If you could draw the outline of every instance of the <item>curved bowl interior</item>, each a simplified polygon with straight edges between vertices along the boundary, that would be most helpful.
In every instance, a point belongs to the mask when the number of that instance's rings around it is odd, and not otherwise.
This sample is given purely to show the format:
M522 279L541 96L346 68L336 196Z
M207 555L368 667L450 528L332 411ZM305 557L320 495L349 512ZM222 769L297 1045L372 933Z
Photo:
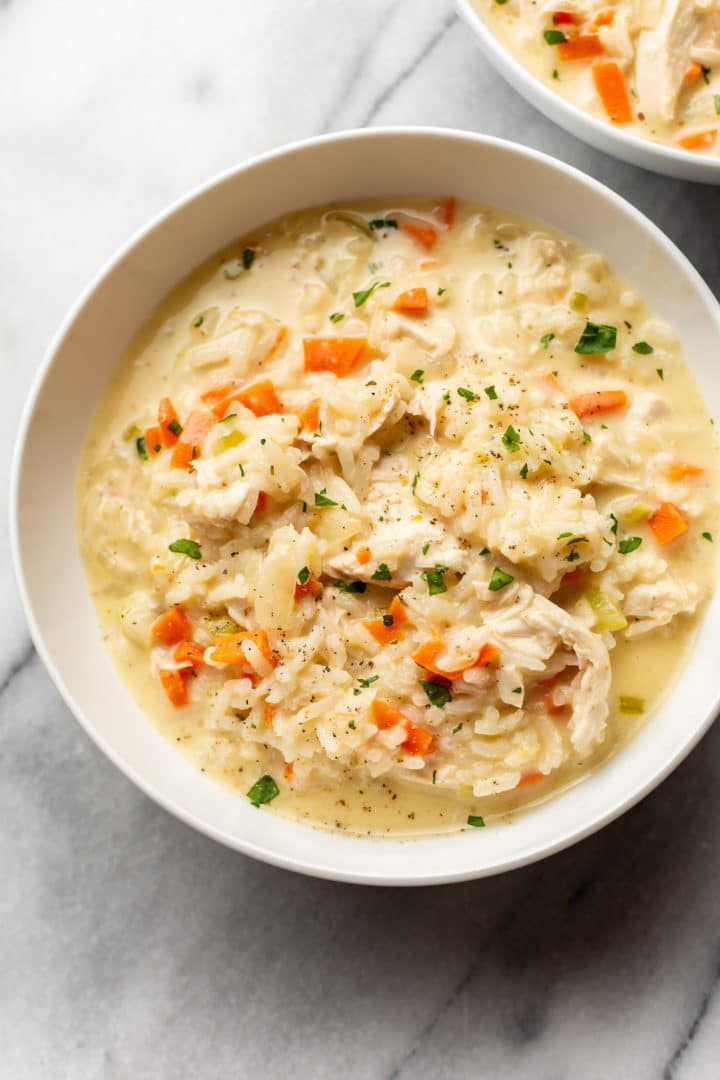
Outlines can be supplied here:
M291 209L362 196L455 193L458 197L499 206L547 222L599 250L645 295L652 308L676 327L712 411L720 412L720 366L712 362L720 335L718 308L708 289L676 248L636 210L590 179L541 155L501 141L450 131L410 129L364 131L320 139L271 153L215 180L172 208L130 242L90 287L54 342L26 410L14 471L14 553L23 597L37 647L69 706L105 753L148 794L185 821L241 851L285 867L343 880L389 884L422 884L482 876L526 863L563 847L601 826L641 797L675 766L709 726L718 702L717 638L720 633L720 596L710 602L691 662L663 708L641 732L600 770L561 796L505 825L449 836L411 841L371 840L323 833L253 809L247 801L200 773L160 734L131 698L104 648L85 581L75 531L75 476L89 420L125 347L164 295L191 269L226 242Z
M720 185L720 159L706 157L681 149L645 140L599 119L566 101L532 74L503 44L472 0L456 0L457 11L475 34L486 57L507 81L548 118L588 144L624 161L670 177Z

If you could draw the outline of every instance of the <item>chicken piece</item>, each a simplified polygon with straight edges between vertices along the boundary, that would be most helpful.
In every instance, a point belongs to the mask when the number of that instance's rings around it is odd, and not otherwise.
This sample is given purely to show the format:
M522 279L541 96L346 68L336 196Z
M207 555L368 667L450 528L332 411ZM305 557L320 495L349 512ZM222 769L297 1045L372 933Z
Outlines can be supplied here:
M625 637L636 637L668 624L678 614L692 613L696 609L701 597L700 589L695 582L684 582L668 571L657 581L650 583L639 583L630 587L626 593L623 606L624 614L633 620L625 631Z
M460 572L466 569L471 558L468 548L452 536L438 520L419 516L417 503L390 481L377 481L370 485L363 507L370 517L371 529L354 538L352 547L331 557L322 565L325 573L355 580L371 581L380 564L385 564L391 575L391 581L377 580L376 584L396 589L405 585L421 571L439 564ZM365 564L359 562L357 552L368 548L372 556Z
M641 32L637 40L636 65L636 90L648 123L671 123L676 117L678 102L691 57L691 49L707 32L706 14L687 0L666 0L661 9L660 17L654 26Z
M268 358L284 337L284 328L267 313L260 311L244 311L235 307L220 325L216 336L204 343L187 349L183 357L191 367L200 369L228 362L233 375L239 376Z

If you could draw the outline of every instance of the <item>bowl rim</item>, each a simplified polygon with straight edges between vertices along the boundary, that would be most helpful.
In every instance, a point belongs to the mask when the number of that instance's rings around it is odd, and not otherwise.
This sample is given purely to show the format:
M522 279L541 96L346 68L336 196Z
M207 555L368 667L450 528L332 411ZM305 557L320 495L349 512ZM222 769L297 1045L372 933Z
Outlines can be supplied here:
M331 861L299 859L218 828L166 795L115 750L73 696L51 654L33 607L25 574L20 535L21 472L30 428L42 386L72 325L109 274L137 244L172 215L233 176L285 155L333 142L411 137L458 140L501 149L564 173L633 218L683 270L687 280L712 313L720 336L720 304L706 282L675 243L649 218L616 192L577 168L547 154L509 140L465 130L432 126L397 125L374 128L349 129L293 141L249 157L193 187L137 229L101 266L81 292L50 341L32 381L20 417L12 459L9 492L10 545L11 557L20 599L34 646L64 703L100 751L150 799L184 823L225 846L274 866L318 878L357 884L392 886L413 886L447 884L492 876L525 866L562 851L614 821L658 786L685 758L710 728L720 708L720 685L706 714L681 740L663 766L644 779L640 779L612 800L606 809L578 827L571 824L558 831L554 839L528 845L521 853L468 869L445 871L440 867L419 873L395 873L383 870L349 870L332 865ZM418 845L439 839L431 835L402 841ZM342 839L352 843L356 838L348 835Z
M569 126L562 124L579 138L585 138L576 132L575 125L585 126L602 141L614 142L626 152L646 154L654 163L647 162L642 166L668 176L676 176L667 166L681 166L689 171L718 174L711 181L707 176L704 182L720 182L720 158L699 157L688 150L656 142L628 132L602 120L557 94L521 63L493 31L473 0L455 0L456 11L478 37L489 58L494 62L500 72L525 98L553 121L557 122L553 113L561 114ZM588 137L586 141L594 148L604 150ZM628 159L618 148L618 155L627 163Z

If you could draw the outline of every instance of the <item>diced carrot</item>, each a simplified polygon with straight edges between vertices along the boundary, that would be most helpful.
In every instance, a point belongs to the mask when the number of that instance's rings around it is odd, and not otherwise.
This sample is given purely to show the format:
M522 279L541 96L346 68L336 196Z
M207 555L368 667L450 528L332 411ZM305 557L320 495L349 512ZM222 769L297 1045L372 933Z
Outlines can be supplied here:
M573 570L566 572L561 579L561 585L564 586L570 585L576 583L583 575L585 571L585 567L578 567Z
M407 722L407 736L401 745L408 753L415 755L425 755L433 752L434 748L433 737L427 730L422 727L411 722Z
M683 80L686 84L694 81L702 72L702 65L695 61L691 61L689 66L685 73Z
M180 671L176 670L169 670L161 669L159 672L160 681L167 696L173 706L178 707L184 706L188 701L187 687L184 679Z
M178 643L174 651L173 657L176 663L189 663L193 669L200 667L204 664L204 647L192 640L185 640Z
M148 455L153 456L157 456L161 451L163 447L163 442L161 430L159 426L152 426L145 430L145 444Z
M158 424L160 428L164 446L167 448L174 446L178 440L181 427L178 414L169 398L165 397L160 400L158 408ZM171 429L177 427L177 432Z
M361 547L357 549L356 558L359 564L364 565L368 563L372 556L371 548L366 547Z
M456 208L456 199L453 197L448 197L441 202L435 213L440 222L447 228L452 228L454 223Z
M596 62L592 67L592 73L595 86L606 113L613 122L619 124L630 123L633 119L633 109L625 78L621 69L615 61L609 60Z
M267 504L268 500L267 495L264 491L259 491L255 507L253 513L256 514L263 513L267 508Z
M215 635L215 647L212 654L212 659L220 663L248 663L242 648L244 641L252 641L257 647L263 656L273 667L277 665L278 661L270 646L266 631L262 629L241 631L229 634L221 634Z
M622 390L616 391L596 391L575 396L569 400L569 405L578 418L618 410L627 406L627 394Z
M387 616L371 620L366 620L362 623L380 645L385 646L402 636L400 629L408 620L404 606L396 595L391 602ZM393 620L388 625L385 620L389 619Z
M695 476L701 475L704 471L702 468L686 462L677 462L669 466L667 470L667 475L671 480L676 481Z
M538 771L532 771L522 775L521 779L515 787L518 788L530 785L541 781L542 780L546 779L546 775Z
M234 381L217 386L212 387L201 395L201 400L206 404L210 406L214 406L230 396L238 387L238 383Z
M558 25L567 24L574 25L576 21L575 15L573 13L565 11L558 11L553 14L553 24Z
M603 26L610 26L614 24L616 13L615 8L609 8L601 11L596 14L589 25L588 29L593 33Z
M273 721L276 711L276 707L266 701L263 705L263 721L266 727L272 727Z
M565 704L556 703L554 699L553 694L550 692L545 694L544 701L545 710L549 716L560 715L564 713L568 710L568 706Z
M320 427L320 413L321 399L312 399L297 415L302 429L314 432L318 431Z
M293 762L289 762L284 764L283 769L283 776L287 781L291 780L293 776L294 768Z
M426 312L429 305L428 294L426 288L422 287L418 287L406 291L400 294L396 299L393 305L394 310L399 312L416 314Z
M673 502L662 502L648 519L648 524L652 531L655 538L660 545L667 545L688 530L688 523L679 508Z
M343 338L339 337L314 337L303 339L304 357L304 368L306 372L314 372L329 371L340 377L346 376L364 363L368 350L368 342L366 338L358 337Z
M438 666L438 658L445 650L445 644L439 639L431 639L420 646L412 655L412 659L422 667L434 674L452 680L461 678L465 670L478 666L498 666L500 658L500 652L495 646L488 643L484 644L479 651L476 659L459 670L451 671Z
M201 456L203 443L209 431L215 426L216 419L211 413L200 410L192 412L188 418L172 454L171 463L172 467L186 468L190 467L193 460Z
M152 636L166 646L170 646L192 637L192 627L182 605L175 605L170 608L153 623L151 630Z
M303 584L297 583L295 586L295 600L297 601L306 596L318 596L322 594L323 589L321 583L313 577L309 577L307 581Z
M489 643L485 643L480 649L477 660L474 666L491 666L495 667L499 665L500 659L500 650L495 646Z
M371 712L373 721L380 730L385 730L399 724L405 724L408 720L406 715L382 699L376 698L372 701Z
M427 250L432 250L436 243L438 238L437 230L432 226L423 221L405 219L400 222L400 226L401 230L408 234Z
M597 34L589 34L576 37L560 43L557 48L559 59L566 61L574 61L594 58L603 55L604 48Z
M689 150L702 150L711 148L715 142L717 135L717 128L689 134L678 139L679 145Z
M251 385L236 393L233 398L241 403L258 417L262 417L267 415L281 413L283 409L282 404L278 396L273 381L265 379Z

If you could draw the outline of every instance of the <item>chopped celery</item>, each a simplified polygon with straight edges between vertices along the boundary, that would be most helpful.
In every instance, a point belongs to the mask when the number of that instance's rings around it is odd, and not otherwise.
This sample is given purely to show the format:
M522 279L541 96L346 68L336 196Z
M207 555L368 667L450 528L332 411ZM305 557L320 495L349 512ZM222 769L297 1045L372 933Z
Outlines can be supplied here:
M235 633L240 629L237 623L233 619L228 616L222 616L214 617L208 616L203 619L204 626L211 635L228 634Z
M622 512L621 516L624 522L628 524L634 524L646 518L650 515L652 508L646 504L639 502L626 511Z
M245 435L238 430L234 430L218 439L216 446L218 454L226 450L236 447L245 441Z
M645 710L645 702L643 698L626 695L620 695L619 702L620 712L624 714L642 714Z
M572 296L570 302L570 307L573 311L578 312L584 311L587 307L588 299L587 295L581 292L575 292Z
M616 631L624 629L627 625L627 621L621 611L597 585L593 585L585 592L584 597L589 604L595 615L595 630L601 630Z
M123 430L122 435L123 440L128 441L140 434L140 430L136 423L131 423Z

